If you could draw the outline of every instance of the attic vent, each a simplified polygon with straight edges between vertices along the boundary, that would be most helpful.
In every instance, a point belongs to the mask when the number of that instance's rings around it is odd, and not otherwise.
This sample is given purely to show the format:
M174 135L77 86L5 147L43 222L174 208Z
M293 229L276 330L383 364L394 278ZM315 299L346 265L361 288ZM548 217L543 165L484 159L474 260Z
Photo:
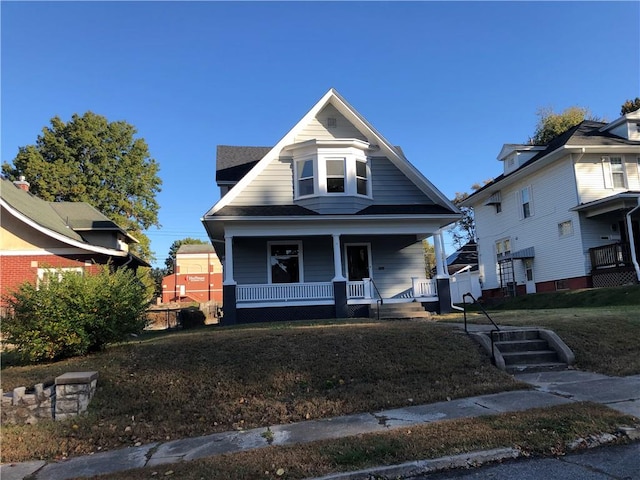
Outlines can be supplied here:
M327 125L329 128L333 128L337 127L337 119L334 117L328 117L327 120Z

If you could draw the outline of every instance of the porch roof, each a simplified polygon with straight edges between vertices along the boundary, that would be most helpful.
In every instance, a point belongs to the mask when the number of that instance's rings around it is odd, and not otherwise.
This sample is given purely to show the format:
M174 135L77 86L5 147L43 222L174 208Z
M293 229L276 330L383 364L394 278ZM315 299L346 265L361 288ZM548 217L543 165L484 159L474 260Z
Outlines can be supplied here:
M295 216L320 216L320 214L314 211L298 205L269 205L247 206L233 206L229 205L212 214L207 215L205 218L218 217L272 217ZM378 215L451 215L451 211L439 205L423 205L409 204L407 205L372 205L353 214L359 216ZM332 214L346 217L352 215L348 214Z
M588 218L609 213L628 210L639 205L640 197L640 191L627 191L604 198L585 203L572 208L571 210L584 213Z

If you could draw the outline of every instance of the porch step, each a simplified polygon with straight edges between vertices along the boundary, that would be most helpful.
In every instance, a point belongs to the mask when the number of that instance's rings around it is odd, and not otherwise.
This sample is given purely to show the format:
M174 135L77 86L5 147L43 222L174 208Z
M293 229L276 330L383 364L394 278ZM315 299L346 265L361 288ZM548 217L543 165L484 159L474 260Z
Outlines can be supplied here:
M549 330L541 329L514 329L512 330L503 330L493 333L493 351L496 365L510 373L535 372L566 369L573 360L573 354L559 337ZM482 332L477 338L486 350L491 353L491 334Z
M370 309L370 318L391 319L426 318L424 319L431 318L431 314L425 310L421 303L417 302L411 302L407 303L403 303L383 304L378 306L372 305ZM379 317L378 314L378 307L379 309Z

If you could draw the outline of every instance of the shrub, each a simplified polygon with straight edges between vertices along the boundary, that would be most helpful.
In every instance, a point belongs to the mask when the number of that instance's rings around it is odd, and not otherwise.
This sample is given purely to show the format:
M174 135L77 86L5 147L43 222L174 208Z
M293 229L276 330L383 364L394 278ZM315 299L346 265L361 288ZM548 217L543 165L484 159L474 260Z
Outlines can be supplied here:
M106 344L124 339L128 334L140 332L146 324L146 311L150 298L148 285L129 269L110 270L108 266L104 266L95 274L80 275L75 272L61 272L38 287L25 281L18 289L5 299L9 312L3 320L2 328L8 342L13 344L23 359L32 362L49 361L80 355L104 348Z

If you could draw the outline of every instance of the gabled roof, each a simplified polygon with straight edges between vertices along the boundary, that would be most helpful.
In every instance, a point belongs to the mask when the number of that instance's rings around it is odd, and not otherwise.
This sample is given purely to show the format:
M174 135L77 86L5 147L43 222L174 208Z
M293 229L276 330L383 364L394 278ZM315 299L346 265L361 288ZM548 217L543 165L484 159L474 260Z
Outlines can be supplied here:
M222 163L218 163L218 169L217 180L232 181L231 174L240 172L245 168L249 169L233 188L214 205L204 216L210 216L232 203L239 193L257 177L271 161L279 156L284 147L293 144L295 138L312 120L323 109L330 104L369 139L371 143L379 147L381 155L385 156L419 188L438 204L452 212L458 212L457 208L427 179L411 164L407 160L402 151L391 144L332 87L278 143L265 154L251 167L251 155L259 155L261 147L245 147L248 155L241 161L239 151L228 150L229 146L217 151L229 156Z
M138 241L128 235L117 225L93 207L83 202L47 202L30 193L18 188L8 179L0 178L0 204L12 215L30 226L51 237L77 247L106 255L127 257L128 252L95 245L86 241L79 232L95 230L113 230L124 233L133 243ZM139 260L145 266L146 262Z
M610 127L618 122L608 123L585 120L554 138L537 154L516 169L507 174L501 174L492 181L473 193L461 204L466 207L471 205L470 199L476 198L480 194L488 190L494 190L497 184L537 162L542 162L561 152L576 149L599 147L640 147L640 141L630 140L610 133ZM501 151L501 155L510 148L516 147L512 144L506 144Z
M243 177L270 151L272 147L224 146L226 145L218 145L216 153L216 179L217 183L222 183L229 182L234 183L238 181Z

